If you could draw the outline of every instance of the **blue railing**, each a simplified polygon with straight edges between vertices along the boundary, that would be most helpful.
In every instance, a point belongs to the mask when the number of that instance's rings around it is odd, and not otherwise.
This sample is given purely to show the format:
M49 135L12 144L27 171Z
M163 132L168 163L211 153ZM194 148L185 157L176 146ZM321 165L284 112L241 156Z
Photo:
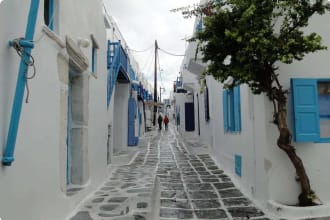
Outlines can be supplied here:
M129 67L129 73L128 71L130 79L132 80L136 80L136 75L134 71L134 70L130 64Z
M109 106L111 98L117 79L120 70L124 75L125 75L127 79L131 81L136 79L136 75L130 63L129 58L127 54L123 48L120 42L121 41L116 42L112 42L108 41L107 62L108 73L107 82L107 106Z
M153 98L151 94L145 89L144 90L143 86L141 82L138 84L133 83L132 86L133 90L137 91L138 93L138 97L141 99L148 101L148 100L152 100Z
M139 84L135 82L134 82L130 84L132 85L131 86L133 90L139 93Z
M119 61L122 69L127 76L129 73L129 61L128 56L122 47L119 41L120 52Z
M116 50L116 46L118 45L118 41L117 43L111 43L108 39L107 50L107 67L108 71L110 69L112 64L113 64L114 55Z
M119 72L120 64L120 57L119 42L111 43L113 42L108 41L108 45L107 58L108 60L107 65L108 69L107 84L107 106L109 107L111 97L115 84Z
M138 96L142 98L143 99L144 99L143 92L143 86L140 81L138 89Z

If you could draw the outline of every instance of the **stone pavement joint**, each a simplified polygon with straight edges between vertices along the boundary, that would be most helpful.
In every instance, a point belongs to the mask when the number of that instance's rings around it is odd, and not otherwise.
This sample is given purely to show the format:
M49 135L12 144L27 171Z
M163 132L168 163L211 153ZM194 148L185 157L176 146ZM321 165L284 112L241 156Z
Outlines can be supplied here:
M187 151L186 146L189 145L201 146L203 144L192 141L187 142L172 129L167 132L163 132L160 143L160 160L156 175L160 178L161 189L160 220L179 219L232 219L236 220L251 219L270 219L237 189L229 177L218 167L209 154L201 154L195 155Z
M109 178L99 190L80 206L78 213L69 220L142 220L147 219L154 220L189 219L193 220L202 219L231 219L235 220L254 219L270 219L237 189L229 177L218 167L209 154L193 154L187 151L186 146L191 144L196 146L200 143L186 141L174 130L174 126L170 126L168 131L152 131L148 133L143 144L139 146L139 153L132 163L116 167ZM159 203L160 208L156 205L155 198ZM158 187L160 192L154 192ZM158 216L153 216L154 212Z

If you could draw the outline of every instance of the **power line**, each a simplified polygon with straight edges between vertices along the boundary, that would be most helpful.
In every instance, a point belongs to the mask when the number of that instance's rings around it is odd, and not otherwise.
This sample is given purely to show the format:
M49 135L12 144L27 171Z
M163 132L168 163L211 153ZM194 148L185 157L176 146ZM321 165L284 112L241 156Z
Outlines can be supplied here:
M159 54L157 54L158 66L159 73L160 79L160 81L163 88L164 86L163 81L161 73L162 71L161 70L160 63Z
M149 68L150 62L152 62L153 55L153 51L150 51L149 56L147 56L147 60L146 58L143 66L142 67L143 72L148 66Z
M137 50L129 48L128 49L133 52L146 52L152 49L153 47L153 45L151 45L151 46L143 50Z
M160 48L159 49L159 50L169 55L174 56L182 56L180 57L184 56L183 57L186 55L181 55L172 53Z
M152 55L148 65L146 69L147 71L147 73L153 73L154 69L153 71L154 66L153 68L155 58L155 54L153 50L152 52Z

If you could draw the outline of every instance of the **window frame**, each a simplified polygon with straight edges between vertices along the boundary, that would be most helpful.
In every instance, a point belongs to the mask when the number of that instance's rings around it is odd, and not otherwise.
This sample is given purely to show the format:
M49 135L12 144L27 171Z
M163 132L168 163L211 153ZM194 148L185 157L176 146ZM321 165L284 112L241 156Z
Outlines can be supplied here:
M45 24L50 30L54 31L54 25L55 7L55 0L44 0L44 20Z
M95 76L97 76L97 54L98 54L97 52L99 48L99 46L96 40L96 39L92 33L91 35L92 46L91 57L91 73Z
M236 86L236 87L229 89L224 89L223 92L223 101L222 99L223 105L223 120L224 132L227 133L239 133L242 131L241 120L241 109L240 90L240 86Z
M204 23L203 25L204 22L203 19L202 15L198 21L198 22L196 26L196 32L202 32L203 30Z
M234 161L235 159L235 174L240 177L242 177L242 156L237 154L235 154L234 159L235 157Z
M91 68L91 72L95 73L96 69L96 64L95 66L96 58L96 49L93 45L92 48L92 59L91 63L92 61Z

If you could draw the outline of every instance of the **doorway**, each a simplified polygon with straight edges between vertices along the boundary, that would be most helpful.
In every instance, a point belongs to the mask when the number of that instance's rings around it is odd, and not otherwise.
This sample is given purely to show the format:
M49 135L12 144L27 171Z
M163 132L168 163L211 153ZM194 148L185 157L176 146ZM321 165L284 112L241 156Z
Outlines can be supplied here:
M89 176L88 149L88 121L89 85L89 74L78 73L70 69L68 91L68 105L67 128L67 176L67 182L66 180L67 185L84 185L88 180Z
M191 103L185 103L185 130L188 131L194 131L195 129L195 123L194 108L194 104L193 102Z

